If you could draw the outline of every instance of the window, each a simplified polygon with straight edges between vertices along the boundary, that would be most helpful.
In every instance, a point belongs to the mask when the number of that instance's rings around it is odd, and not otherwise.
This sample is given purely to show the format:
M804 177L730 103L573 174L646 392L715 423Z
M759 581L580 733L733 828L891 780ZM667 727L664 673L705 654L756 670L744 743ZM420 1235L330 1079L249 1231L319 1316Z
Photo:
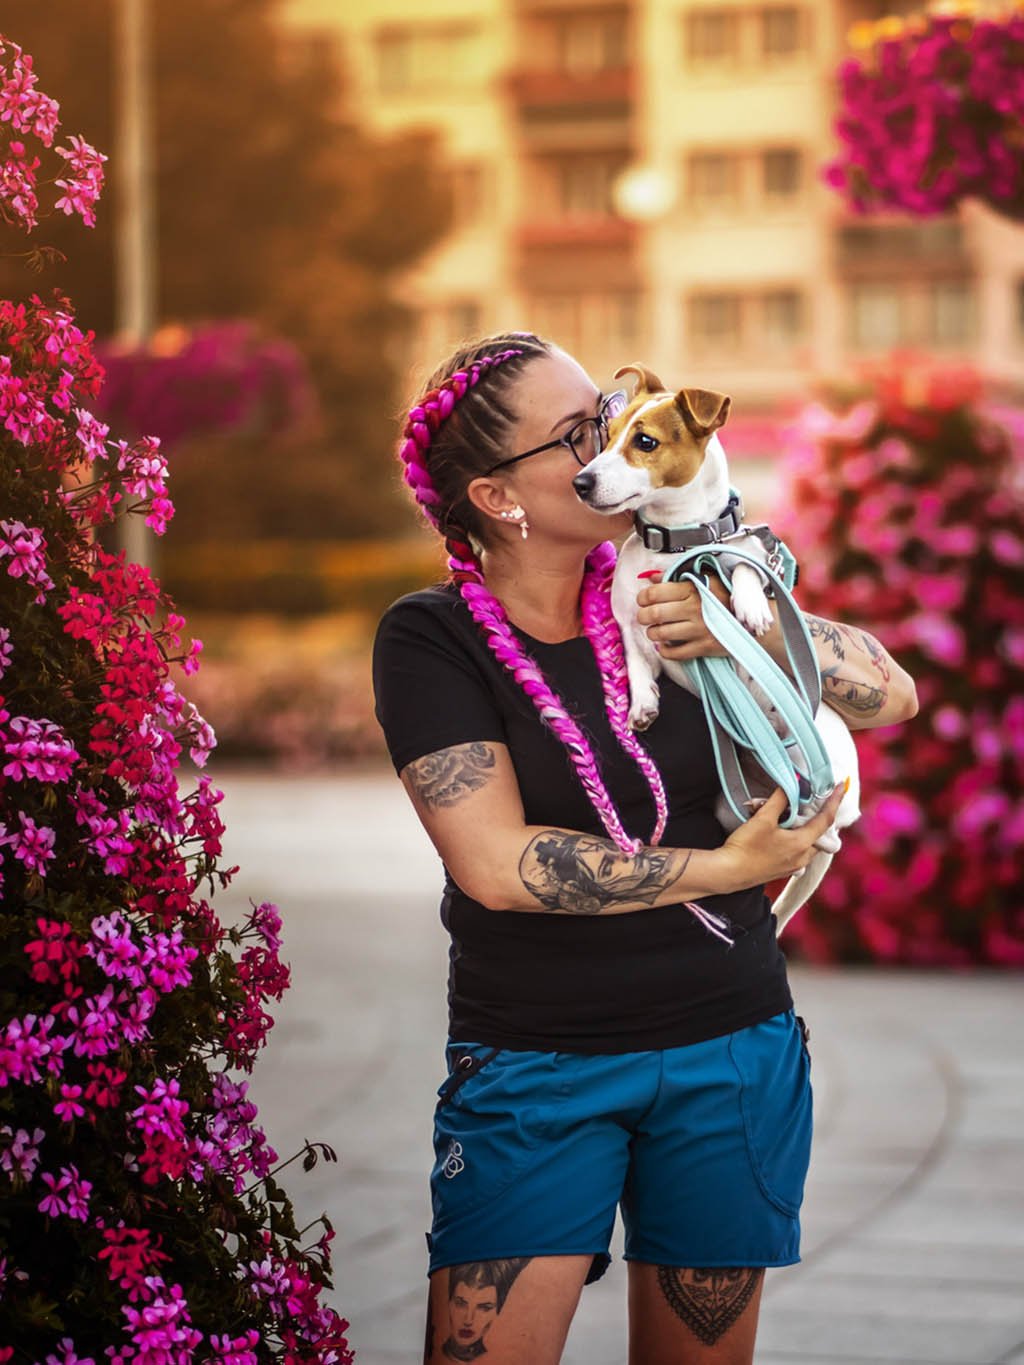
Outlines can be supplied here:
M803 157L800 149L790 148L766 149L761 155L762 185L764 199L770 203L779 204L794 200L800 195L803 179Z
M583 329L581 324L582 308L582 298L579 294L559 293L535 294L529 301L529 326L539 334L552 340L571 353L579 352L583 343Z
M475 26L464 24L421 24L379 30L375 36L378 87L382 92L393 94L420 92L443 94L452 87L478 83L484 76L480 30Z
M622 156L575 156L555 162L557 211L566 217L590 217L611 215L613 211L613 186L624 166Z
M557 29L557 69L573 75L586 75L625 66L628 62L628 37L626 12L614 12L574 15L563 20Z
M905 304L898 285L890 282L860 282L853 285L851 292L850 330L851 340L855 348L867 350L885 350L905 343L909 340Z
M719 292L692 295L690 301L690 321L689 332L691 340L696 348L718 349L739 347L741 340L741 301L739 295L734 293Z
M804 47L804 13L799 6L779 6L762 9L759 14L760 40L759 49L762 56L769 59L793 57L801 53Z
M727 208L734 207L739 203L741 190L741 164L739 155L734 153L694 153L689 157L688 182L689 207L706 208Z
M709 8L690 11L686 17L686 47L689 60L695 64L713 64L734 61L740 56L740 16L738 12Z
M973 297L970 283L965 280L942 280L931 282L927 292L927 339L936 346L956 346L970 341L973 331Z
M804 298L800 291L793 289L781 289L766 292L762 297L762 335L766 344L774 346L789 346L798 342L804 333Z

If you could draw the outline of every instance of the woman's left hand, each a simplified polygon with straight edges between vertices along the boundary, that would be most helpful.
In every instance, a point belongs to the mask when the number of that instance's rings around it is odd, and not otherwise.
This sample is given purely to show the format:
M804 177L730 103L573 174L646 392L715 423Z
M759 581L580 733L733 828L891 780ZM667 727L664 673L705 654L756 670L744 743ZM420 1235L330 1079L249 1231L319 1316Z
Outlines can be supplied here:
M647 579L638 594L638 621L663 657L670 660L683 660L715 655L724 656L727 652L708 629L704 621L699 594L690 582L662 582L660 572ZM729 605L729 595L721 581L712 574L709 586L725 604Z

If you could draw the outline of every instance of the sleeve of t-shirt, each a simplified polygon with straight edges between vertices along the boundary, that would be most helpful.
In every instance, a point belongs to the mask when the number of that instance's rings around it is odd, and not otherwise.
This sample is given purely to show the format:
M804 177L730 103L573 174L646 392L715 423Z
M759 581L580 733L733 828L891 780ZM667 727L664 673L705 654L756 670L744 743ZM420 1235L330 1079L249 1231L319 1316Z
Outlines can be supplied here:
M505 732L500 713L476 662L467 653L456 630L448 629L437 609L408 597L388 608L377 630L373 653L373 679L376 717L381 726L396 771L424 755L459 744L481 741L505 742Z

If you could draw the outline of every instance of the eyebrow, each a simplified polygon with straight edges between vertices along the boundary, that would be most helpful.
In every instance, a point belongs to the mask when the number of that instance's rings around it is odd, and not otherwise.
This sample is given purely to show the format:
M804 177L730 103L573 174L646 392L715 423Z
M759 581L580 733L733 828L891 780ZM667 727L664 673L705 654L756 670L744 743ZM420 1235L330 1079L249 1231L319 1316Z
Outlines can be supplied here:
M561 426L570 421L580 419L593 415L585 411L579 410L575 412L567 415L555 423L548 435L554 434ZM606 395L601 391L598 391L597 396L597 404L599 408Z

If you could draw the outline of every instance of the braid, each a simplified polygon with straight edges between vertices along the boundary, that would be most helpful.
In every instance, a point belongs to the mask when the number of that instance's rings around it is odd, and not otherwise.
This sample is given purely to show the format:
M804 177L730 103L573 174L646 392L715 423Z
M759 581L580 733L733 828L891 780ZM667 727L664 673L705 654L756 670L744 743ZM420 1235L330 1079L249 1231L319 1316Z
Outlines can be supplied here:
M548 345L529 333L507 333L457 358L455 373L442 373L408 414L399 449L405 480L429 523L444 535L451 578L495 656L532 701L542 721L565 746L578 777L609 837L625 854L634 855L644 844L630 837L603 782L595 756L580 727L516 638L502 605L486 587L479 559L470 539L474 511L464 496L466 466L496 461L504 453L498 440L485 432L512 423L515 415L488 386L488 406L483 407L479 390L472 395L477 415L457 407L478 384L482 376L502 367L504 377L517 373L528 360L551 352ZM599 665L609 723L618 742L642 770L652 791L657 818L651 843L660 841L667 816L667 803L661 777L651 757L628 727L628 689L621 639L610 611L608 580L614 560L614 548L606 543L588 557L581 597L584 626ZM449 449L466 427L473 446L457 461ZM451 485L448 498L438 488L442 480Z
M610 597L610 580L616 557L611 542L604 542L589 555L581 596L581 612L584 631L591 643L598 665L604 693L606 712L612 729L621 747L639 766L649 785L655 805L656 822L649 843L656 846L663 836L668 814L668 803L660 773L649 753L629 725L629 687L621 635L611 610Z

